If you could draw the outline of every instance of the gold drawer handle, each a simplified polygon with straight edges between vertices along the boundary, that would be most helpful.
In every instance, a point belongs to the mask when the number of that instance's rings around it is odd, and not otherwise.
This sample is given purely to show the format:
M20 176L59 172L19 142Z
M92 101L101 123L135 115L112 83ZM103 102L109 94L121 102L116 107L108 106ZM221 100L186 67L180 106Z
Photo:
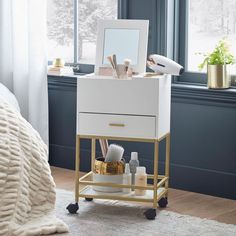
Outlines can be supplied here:
M125 124L117 123L109 123L109 126L120 127L125 127Z

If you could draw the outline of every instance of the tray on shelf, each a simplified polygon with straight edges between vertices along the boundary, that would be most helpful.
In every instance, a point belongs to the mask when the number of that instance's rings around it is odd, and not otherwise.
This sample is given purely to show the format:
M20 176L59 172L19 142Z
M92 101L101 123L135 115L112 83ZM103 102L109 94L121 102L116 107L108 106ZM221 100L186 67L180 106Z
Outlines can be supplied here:
M111 193L101 192L93 190L92 186L87 186L81 190L79 195L80 197L89 198L105 199L118 200L128 201L147 202L153 202L153 190L146 190L146 194L143 196L138 196L133 192L129 193L125 193L121 192ZM166 194L167 190L165 188L161 187L157 190L157 196L158 200L162 198L162 196Z
M153 202L154 191L154 187L153 185L141 186L133 186L121 184L108 183L102 182L93 182L93 176L92 178L93 173L94 172L90 171L79 179L79 184L81 184L85 186L85 187L80 190L79 193L79 197L90 198L108 199L119 200L130 201L149 202ZM133 192L129 193L119 192L113 193L97 191L92 188L92 186L105 186L123 188L129 188L133 187L137 189L146 189L146 194L143 196L138 196ZM168 179L167 177L160 175L158 177L159 181L157 184L157 198L158 200L167 193L168 189L164 188L163 186ZM153 179L153 175L148 175L148 179Z

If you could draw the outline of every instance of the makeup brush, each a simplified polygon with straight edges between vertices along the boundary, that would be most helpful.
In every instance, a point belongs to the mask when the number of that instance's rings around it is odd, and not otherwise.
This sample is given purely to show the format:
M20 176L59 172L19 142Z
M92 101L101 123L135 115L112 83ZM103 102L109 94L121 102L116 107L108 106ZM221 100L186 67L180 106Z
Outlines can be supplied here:
M116 66L113 60L113 56L108 56L107 58L111 65L115 75L118 77Z
M117 61L116 56L114 53L113 56L112 56L115 68L118 79L120 76L117 69Z
M108 150L108 141L105 139L99 139L99 141L102 153L102 156L105 158L106 155Z
M115 67L116 68L117 68L117 64L116 55L114 53L113 56L112 56Z
M115 67L112 56L107 56L107 58L111 65L114 70L115 70Z
M131 64L131 60L129 59L124 59L125 71L127 74L130 64Z

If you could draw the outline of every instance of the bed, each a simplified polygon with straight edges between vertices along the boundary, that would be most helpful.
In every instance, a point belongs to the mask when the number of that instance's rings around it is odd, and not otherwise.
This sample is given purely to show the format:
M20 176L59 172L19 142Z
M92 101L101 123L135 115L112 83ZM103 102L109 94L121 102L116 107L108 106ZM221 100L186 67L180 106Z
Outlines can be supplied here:
M15 236L33 236L67 232L68 228L62 221L55 216L54 211L55 201L56 197L55 186L47 159L48 151L46 146L38 133L21 115L19 105L16 98L5 86L0 83L0 236L4 236L8 235Z
M9 89L5 87L1 82L0 85L0 96L6 100L12 105L19 111L20 111L19 105L16 98L13 93L11 93Z

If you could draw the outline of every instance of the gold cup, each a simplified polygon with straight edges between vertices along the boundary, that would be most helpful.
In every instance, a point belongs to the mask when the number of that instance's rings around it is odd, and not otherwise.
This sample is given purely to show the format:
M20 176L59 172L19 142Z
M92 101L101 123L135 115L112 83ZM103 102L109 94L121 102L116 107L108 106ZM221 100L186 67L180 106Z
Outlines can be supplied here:
M94 167L94 173L104 175L119 175L124 173L125 165L125 164L124 160L112 162L104 162L104 158L98 158L95 160Z
M56 58L53 62L53 66L56 67L64 67L65 63L63 59L59 58Z
M229 88L231 83L230 69L230 65L209 65L207 66L208 82L208 88L217 89L222 89Z

